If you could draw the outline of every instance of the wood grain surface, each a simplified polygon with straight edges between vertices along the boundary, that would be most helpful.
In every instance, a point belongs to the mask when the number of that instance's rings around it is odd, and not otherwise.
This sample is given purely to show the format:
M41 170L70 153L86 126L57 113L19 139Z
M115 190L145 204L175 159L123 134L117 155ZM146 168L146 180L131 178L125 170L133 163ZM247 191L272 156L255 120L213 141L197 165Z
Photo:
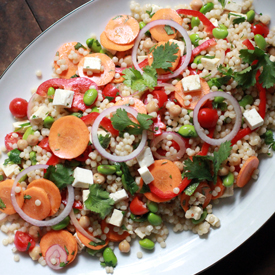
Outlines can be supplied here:
M43 31L56 21L74 9L89 1L81 0L0 0L0 76L16 56L36 37ZM238 248L220 261L199 274L206 275L220 274L227 275L234 275L238 274L247 275L270 275L275 274L275 236L274 232L275 224L275 216L273 215L271 219L264 224L261 229L257 232L248 240ZM213 247L213 251L209 251L209 255L217 248ZM211 232L209 237L211 239Z

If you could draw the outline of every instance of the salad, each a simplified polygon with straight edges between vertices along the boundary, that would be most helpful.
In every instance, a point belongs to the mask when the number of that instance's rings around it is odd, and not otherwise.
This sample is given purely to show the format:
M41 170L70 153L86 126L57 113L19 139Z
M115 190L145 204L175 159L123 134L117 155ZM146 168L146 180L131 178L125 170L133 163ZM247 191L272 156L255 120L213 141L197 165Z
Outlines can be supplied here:
M155 245L165 248L170 224L175 232L188 230L200 235L211 234L211 228L219 227L221 222L211 207L221 199L234 195L234 189L243 187L252 179L258 178L259 153L271 157L275 148L272 131L274 127L273 86L275 82L274 61L274 30L268 29L269 17L257 14L251 9L252 1L246 1L241 5L225 1L192 1L189 5L167 8L149 4L142 7L136 2L130 3L131 14L115 14L106 24L106 28L98 38L92 37L85 41L67 42L58 48L53 58L53 78L42 82L28 102L18 97L10 102L10 110L15 119L13 132L6 135L5 142L7 157L1 165L0 206L1 230L9 235L2 244L14 243L13 252L27 252L33 260L56 270L69 266L82 250L98 258L107 273L112 273L118 262L113 248L118 245L120 253L129 253L133 240L137 239L143 251L154 249ZM142 258L142 252L138 252L137 257ZM15 260L20 260L17 253Z

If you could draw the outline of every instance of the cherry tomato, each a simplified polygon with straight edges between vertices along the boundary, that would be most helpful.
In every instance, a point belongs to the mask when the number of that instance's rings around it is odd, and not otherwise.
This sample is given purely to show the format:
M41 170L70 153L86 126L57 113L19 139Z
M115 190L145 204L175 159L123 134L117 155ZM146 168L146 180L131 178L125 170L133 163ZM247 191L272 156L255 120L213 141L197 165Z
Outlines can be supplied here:
M55 165L59 163L60 162L60 158L59 158L53 154L49 159L46 164L49 165Z
M18 140L22 139L22 134L18 133L15 133L14 132L7 134L5 137L5 146L9 152L10 151L14 149L13 148L12 145L17 143ZM13 137L13 134L17 134L19 136L17 137Z
M263 36L263 37L267 37L267 36L269 32L269 27L264 24L260 22L257 22L252 25L251 30L254 34L254 35L259 34Z
M218 114L216 109L203 108L199 110L198 117L198 121L201 126L201 127L206 128L211 128L216 126L218 119Z
M49 146L49 141L48 137L46 137L42 139L38 144L38 146L47 151L47 152L51 152L51 150Z
M152 93L153 97L157 99L158 100L158 104L159 108L163 107L164 104L168 99L167 95L164 90L160 89L162 90L154 90Z
M19 118L23 118L27 116L27 111L28 103L25 99L19 98L14 98L10 103L9 107L10 111L14 117Z
M31 236L28 233L24 232L18 231L15 233L14 242L14 243L18 251L23 251L21 252L30 251L35 247L35 242Z
M104 89L103 88L102 94L105 100L106 96L108 100L108 97L110 102L115 102L115 97L119 95L119 90L112 84L107 84Z
M79 156L75 158L75 160L84 162L85 161L88 159L89 155L92 151L92 147L89 145L88 145L85 151Z
M141 215L145 214L150 211L146 208L146 204L141 201L138 197L135 197L130 204L130 209L131 213L133 213L135 215Z

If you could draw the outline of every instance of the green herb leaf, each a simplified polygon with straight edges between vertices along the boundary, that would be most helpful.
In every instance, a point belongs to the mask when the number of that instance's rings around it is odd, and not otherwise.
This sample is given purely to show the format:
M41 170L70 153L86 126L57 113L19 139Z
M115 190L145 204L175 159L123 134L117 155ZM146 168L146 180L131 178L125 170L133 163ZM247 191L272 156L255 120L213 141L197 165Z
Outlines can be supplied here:
M231 76L226 76L228 75L218 78L212 78L207 82L210 88L212 88L213 86L217 86L215 87L219 88L223 85L226 85L231 78Z
M68 256L69 254L69 252L65 244L64 247L64 248L67 254Z
M171 35L175 33L173 29L168 25L165 25L164 30L166 31L167 35Z
M199 184L199 182L192 182L194 183L190 182L192 183L190 184L185 188L184 193L189 196L191 196L195 191Z
M131 175L130 171L126 163L122 162L121 163L121 169L123 173L122 178L123 187L133 195L136 193L139 188L139 187L135 181L135 180Z
M21 164L21 160L20 155L21 152L17 149L15 149L11 150L8 154L8 160L7 158L4 162L4 165L13 164Z
M26 126L30 126L30 122L25 123L21 124L20 125L20 129L19 127L16 131L15 129L14 132L17 132L21 130Z
M3 202L1 198L0 199L0 209L4 210L6 207L5 203Z
M104 246L102 249L98 250L94 250L87 247L86 246L86 251L89 255L94 256L98 253L104 252L102 251L106 248Z
M28 244L26 250L27 251L28 251L31 245L31 242L28 242Z
M79 48L88 49L79 42L76 42L78 43L74 46L75 50L78 50Z
M245 17L238 17L240 18L235 18L233 21L234 26L235 24L239 24L243 22L245 22L246 18L245 20Z
M143 184L143 185L140 191L138 192L142 194L146 193L151 192L149 186L147 184Z
M98 135L98 139L101 146L105 149L107 149L109 145L111 138L110 134L109 133L104 136L102 134Z
M32 198L30 195L24 195L24 199L28 199L28 200Z
M75 74L69 78L76 78L80 76L76 74Z
M106 96L104 97L109 100L110 103L114 98L115 97Z
M154 10L151 8L151 11L146 11L146 12L149 16L151 19L155 13L151 12Z
M92 241L88 243L90 244L89 245L96 247L96 246L103 245L106 243L104 240L102 240L96 243Z
M65 267L67 263L61 262L60 265L60 267Z
M218 0L218 1L222 6L224 8L226 4L226 0Z
M121 226L121 229L125 230L123 231L128 231L128 230L124 224Z

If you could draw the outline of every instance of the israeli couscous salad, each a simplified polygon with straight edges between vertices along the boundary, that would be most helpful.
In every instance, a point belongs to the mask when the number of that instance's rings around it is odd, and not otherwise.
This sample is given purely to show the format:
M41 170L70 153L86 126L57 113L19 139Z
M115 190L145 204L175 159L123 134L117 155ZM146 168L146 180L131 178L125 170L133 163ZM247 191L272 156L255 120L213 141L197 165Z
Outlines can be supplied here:
M14 131L5 135L5 149L7 156L0 168L0 221L1 231L7 234L2 245L13 244L14 260L19 261L21 253L28 253L32 259L55 270L68 268L81 251L97 258L108 273L113 273L118 261L115 253L129 253L136 238L144 252L138 252L137 257L142 258L145 250L153 250L156 244L165 249L170 227L174 232L189 231L200 235L211 234L211 228L221 227L221 221L215 214L214 205L224 198L234 195L235 188L242 188L252 179L256 180L258 176L259 154L272 157L275 144L272 131L275 127L275 98L274 94L275 74L275 29L269 29L270 16L254 12L252 0L246 0L241 4L224 0L193 0L189 3L171 7L163 7L152 4L141 5L133 0L130 4L131 14L114 14L99 37L90 37L85 41L65 41L53 54L53 77L37 87L28 101L17 97L10 102L9 110L15 119Z

